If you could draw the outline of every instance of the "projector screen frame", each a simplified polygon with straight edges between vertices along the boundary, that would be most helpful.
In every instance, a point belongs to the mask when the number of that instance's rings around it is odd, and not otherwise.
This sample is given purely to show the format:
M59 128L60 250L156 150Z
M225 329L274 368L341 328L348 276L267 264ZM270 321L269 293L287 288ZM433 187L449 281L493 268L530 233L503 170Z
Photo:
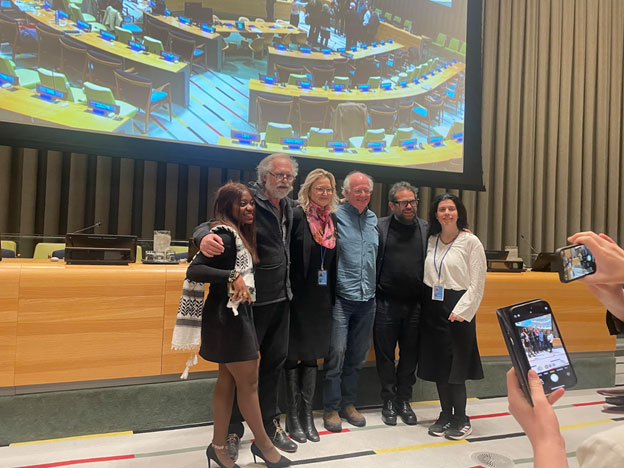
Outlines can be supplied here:
M153 139L128 135L109 134L20 123L0 121L0 144L9 146L145 160L192 165L248 170L253 170L259 161L269 153L259 149L247 150L204 144ZM482 0L467 0L466 61L466 83L464 125L464 169L462 173L372 164L293 155L299 163L302 173L320 166L335 173L338 177L356 169L368 173L378 182L393 182L399 180L407 180L419 186L438 187L484 191L481 148L482 50Z

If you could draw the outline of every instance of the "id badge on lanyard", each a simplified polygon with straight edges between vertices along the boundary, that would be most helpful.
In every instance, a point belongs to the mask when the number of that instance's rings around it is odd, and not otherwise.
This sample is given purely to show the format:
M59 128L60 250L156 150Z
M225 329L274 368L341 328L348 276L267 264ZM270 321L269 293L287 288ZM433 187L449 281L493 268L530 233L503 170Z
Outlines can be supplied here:
M321 247L321 263L319 271L318 269L317 281L319 286L327 286L328 282L328 277L327 272L324 268L324 260L326 251L326 247L322 246Z
M459 234L459 232L454 238L446 251L442 257L439 266L436 264L436 260L438 244L440 238L439 234L436 243L434 253L434 267L436 271L437 275L437 284L433 286L432 291L432 300L437 301L444 301L444 287L441 283L441 279L442 267L444 260L446 256L451 249L453 245Z

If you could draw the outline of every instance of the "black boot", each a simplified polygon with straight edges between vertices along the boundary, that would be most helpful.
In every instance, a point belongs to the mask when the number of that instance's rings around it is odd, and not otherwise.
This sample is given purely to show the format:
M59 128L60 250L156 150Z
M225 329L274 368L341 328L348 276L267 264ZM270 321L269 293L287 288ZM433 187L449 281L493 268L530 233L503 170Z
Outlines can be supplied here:
M300 396L299 373L299 368L294 368L292 369L285 369L286 381L286 397L287 401L286 430L292 439L299 443L303 443L307 441L306 435L302 429L298 414L298 404Z
M314 418L312 412L312 403L315 391L317 375L317 367L304 367L301 368L301 408L300 419L306 436L310 441L317 442L321 439L320 438L314 424Z

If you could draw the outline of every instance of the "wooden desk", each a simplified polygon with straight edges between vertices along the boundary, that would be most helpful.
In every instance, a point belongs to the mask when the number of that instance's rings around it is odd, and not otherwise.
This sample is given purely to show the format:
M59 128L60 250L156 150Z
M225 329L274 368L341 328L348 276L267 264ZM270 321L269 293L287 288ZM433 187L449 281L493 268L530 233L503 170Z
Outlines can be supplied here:
M371 152L366 148L352 148L347 151L335 153L324 147L311 147L300 150L292 150L280 144L268 144L264 147L253 146L241 144L230 138L220 137L217 145L240 149L252 149L261 151L286 153L296 156L316 159L391 166L436 170L444 170L454 172L462 172L463 168L461 161L463 156L463 146L453 141L446 141L444 146L436 147L426 144L423 149L411 150L404 150L398 147L389 147L383 152Z
M6 88L0 88L0 115L6 116L8 120L31 124L41 124L110 133L132 133L132 126L131 119L122 116L119 120L105 116L96 115L89 110L86 105L67 101L55 103L41 100L33 90L19 87L15 87L13 91Z
M243 16L251 18L249 19L260 18L265 19L267 16L265 0L201 0L202 7L212 7L215 14L224 13L238 17ZM277 0L274 6L274 18L289 21L292 3L293 2L284 0ZM183 11L185 0L166 0L167 7L172 11Z
M186 265L164 266L135 264L127 266L69 266L44 260L18 259L3 259L0 265L0 387L134 377L182 373L188 354L170 352L171 337ZM518 274L488 273L484 298L477 316L478 341L482 356L507 356L495 314L496 308L535 298L543 298L551 304L567 346L570 352L614 352L616 339L608 335L604 322L605 310L582 283L561 284L556 274L527 272ZM194 371L215 370L217 365L200 360Z
M318 52L303 53L297 50L279 50L271 46L268 49L269 53L267 66L268 74L272 74L274 70L275 64L279 64L291 67L304 67L309 68L316 65L321 65L332 64L334 60L344 58L340 53L334 52L328 55ZM395 42L391 44L378 45L377 47L369 47L366 49L359 48L356 52L350 52L353 57L351 60L355 61L387 53L404 48L402 44Z
M417 97L425 94L452 79L465 69L465 65L460 62L425 80L421 80L420 84L410 83L406 88L398 87L387 91L380 89L373 89L367 92L354 89L349 92L338 92L316 88L305 90L293 85L287 85L283 87L279 85L267 85L256 79L250 79L249 86L249 100L248 121L255 125L257 116L256 107L257 96L260 94L286 96L290 96L296 99L301 96L327 97L331 101L336 103L345 102L360 102L369 105L387 104L394 107L396 102Z
M158 87L167 82L171 84L173 102L187 108L189 101L189 82L190 66L185 63L174 63L163 60L160 56L154 54L137 52L132 50L125 44L117 41L111 42L103 40L97 33L93 32L88 33L77 31L75 24L67 21L63 26L54 24L54 12L41 9L34 9L28 8L22 11L31 19L65 33L72 32L71 37L93 49L123 59L125 69L133 67L138 74L148 77L153 81L153 86Z
M429 38L423 36L419 36L411 33L401 28L395 26L386 22L380 22L375 38L378 40L385 40L390 38L403 44L407 47L415 47L421 50L423 45L423 41Z

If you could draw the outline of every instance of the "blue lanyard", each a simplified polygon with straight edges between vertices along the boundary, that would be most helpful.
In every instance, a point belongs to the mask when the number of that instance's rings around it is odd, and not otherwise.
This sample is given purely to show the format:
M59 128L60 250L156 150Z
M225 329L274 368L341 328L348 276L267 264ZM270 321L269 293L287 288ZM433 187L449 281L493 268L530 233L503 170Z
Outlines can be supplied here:
M459 231L456 236L453 239L448 248L442 257L439 267L436 264L436 259L437 253L438 243L440 239L440 235L438 235L438 237L436 241L434 253L434 267L438 276L438 284L440 281L443 261L453 245L459 234Z
M321 262L320 269L323 270L324 270L324 260L327 248L323 246L320 247L321 251Z

